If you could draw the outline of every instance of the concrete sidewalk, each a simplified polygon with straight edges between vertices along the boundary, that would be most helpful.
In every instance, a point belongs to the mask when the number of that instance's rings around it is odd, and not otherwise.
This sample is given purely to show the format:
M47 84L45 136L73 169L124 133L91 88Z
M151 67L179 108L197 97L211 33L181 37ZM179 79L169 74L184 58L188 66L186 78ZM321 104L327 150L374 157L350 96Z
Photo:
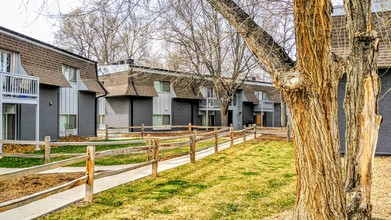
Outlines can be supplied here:
M84 199L85 185L82 185L71 189L45 198L17 208L3 212L0 212L0 220L12 220L33 219L48 213L52 212L77 201ZM104 191L111 188L145 177L151 175L151 165L123 173L99 179L94 181L94 194ZM158 171L159 172L171 169L190 162L190 156L188 155L183 156L164 161L159 162ZM68 172L81 172L86 171L84 167L66 167L47 171L45 173ZM196 153L196 161L214 153L214 149L210 148ZM125 167L126 166L135 166L134 165L128 165L97 167L94 169L99 170L113 170ZM229 142L219 145L219 151L223 150L229 147ZM13 169L0 168L0 173L9 172ZM234 145L242 143L243 139L238 139L234 141ZM255 135L248 135L247 140L253 139Z

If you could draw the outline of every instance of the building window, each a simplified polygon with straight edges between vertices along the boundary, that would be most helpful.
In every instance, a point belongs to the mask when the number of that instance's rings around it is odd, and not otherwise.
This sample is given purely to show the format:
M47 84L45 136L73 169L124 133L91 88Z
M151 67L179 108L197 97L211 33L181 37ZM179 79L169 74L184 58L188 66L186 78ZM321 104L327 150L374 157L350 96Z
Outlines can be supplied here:
M66 132L65 135L73 134L73 131L70 130L74 130L77 129L77 115L73 115L69 114L70 115L60 115L60 133ZM71 132L67 132L70 131L72 131Z
M207 87L206 90L206 97L208 98L212 98L216 97L215 94L215 92L213 88L211 87Z
M77 81L77 75L78 69L76 68L71 67L64 65L63 66L63 73L66 78L69 82L76 83Z
M105 123L105 115L99 115L99 123L100 125L104 125Z
M170 125L171 125L170 116L171 115L153 115L153 126Z
M154 81L154 85L156 92L161 93L169 93L170 91L170 82L166 81Z
M259 101L262 101L263 99L263 92L261 91L255 91L255 94Z
M11 71L11 53L9 52L0 50L0 72L6 72L10 73Z

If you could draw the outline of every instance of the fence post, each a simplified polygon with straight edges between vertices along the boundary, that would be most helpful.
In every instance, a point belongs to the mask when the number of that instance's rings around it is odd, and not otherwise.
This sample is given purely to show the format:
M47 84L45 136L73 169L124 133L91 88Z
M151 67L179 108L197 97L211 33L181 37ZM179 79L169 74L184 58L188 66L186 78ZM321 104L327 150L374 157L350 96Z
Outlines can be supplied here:
M144 124L141 124L141 137L144 138Z
M45 144L44 143L45 151L45 163L49 163L51 162L51 158L50 156L51 152L51 148L50 143L51 139L50 136L45 136L44 140Z
M192 126L190 122L188 125L188 133L191 134L192 132L192 127L190 126Z
M150 161L151 148L152 142L151 138L151 134L148 134L147 137L147 141L146 143L148 147L147 152L147 161Z
M153 159L155 160L152 164L152 177L157 177L158 171L158 163L159 159L158 157L159 151L159 147L160 143L158 138L155 138L154 140L155 146L153 152Z
M191 134L190 137L191 141L190 146L190 161L191 163L195 163L195 156L196 140L196 130L195 132L194 130L195 134Z
M108 133L108 124L106 124L105 127L105 140L106 140L110 139L107 137L109 136Z
M214 149L215 153L218 153L218 132L216 126L214 129Z
M246 141L246 127L247 126L243 125L243 143L247 142Z
M256 128L256 124L253 124L254 132L254 138L255 140L257 138L256 134L257 136L256 131L257 133Z
M230 138L230 147L233 147L233 138L234 140L233 135L234 137L233 132L233 127L230 127L230 132L229 136Z
M92 202L93 200L93 196L94 170L95 152L95 146L88 146L87 149L87 153L89 156L89 157L86 162L86 173L88 177L86 184L85 195L85 199L83 199L87 202Z

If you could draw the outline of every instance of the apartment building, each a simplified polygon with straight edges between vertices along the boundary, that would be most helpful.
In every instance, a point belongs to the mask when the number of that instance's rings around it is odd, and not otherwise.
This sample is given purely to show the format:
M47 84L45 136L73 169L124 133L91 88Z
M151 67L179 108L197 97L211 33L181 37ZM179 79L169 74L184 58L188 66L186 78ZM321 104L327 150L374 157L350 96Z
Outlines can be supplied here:
M208 79L202 81L199 77L186 73L145 67L123 62L124 63L99 67L99 78L109 94L99 101L99 106L100 127L103 128L104 124L115 127L122 127L143 125L186 125L190 122L194 125L215 126L221 126L221 115L215 92ZM245 125L256 123L265 126L280 126L280 105L279 92L269 83L248 80L239 88L229 109L228 116L229 124L233 124L235 129L240 129Z
M93 61L8 29L0 26L0 86L0 110L3 114L0 119L2 139L20 140L41 140L46 136L51 136L52 140L56 140L59 136L72 135L95 136L97 126L97 96L107 94L97 78L97 63Z

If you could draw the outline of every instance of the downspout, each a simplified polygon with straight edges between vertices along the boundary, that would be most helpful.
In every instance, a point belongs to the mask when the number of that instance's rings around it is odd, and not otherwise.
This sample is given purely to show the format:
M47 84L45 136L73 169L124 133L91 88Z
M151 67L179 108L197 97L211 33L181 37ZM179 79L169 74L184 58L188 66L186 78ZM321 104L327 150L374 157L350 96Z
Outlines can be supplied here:
M131 102L131 126L133 127L134 125L134 100L132 97ZM131 82L131 86L132 86L136 94L136 96L140 96L139 95L138 93L133 79L129 78L127 79L132 81L129 82ZM132 127L132 133L134 130Z
M108 93L106 89L104 88L103 84L99 81L98 70L97 62L95 62L95 67L97 80L99 84L102 88L104 90L104 94L99 96L96 96L95 99L95 116L96 116L100 117L99 116L98 111L98 98L101 98L107 96ZM94 134L97 138L97 131L98 127L97 124L98 118L96 117L95 117L95 121L93 122L95 122L94 127L95 127L94 132L95 130Z

